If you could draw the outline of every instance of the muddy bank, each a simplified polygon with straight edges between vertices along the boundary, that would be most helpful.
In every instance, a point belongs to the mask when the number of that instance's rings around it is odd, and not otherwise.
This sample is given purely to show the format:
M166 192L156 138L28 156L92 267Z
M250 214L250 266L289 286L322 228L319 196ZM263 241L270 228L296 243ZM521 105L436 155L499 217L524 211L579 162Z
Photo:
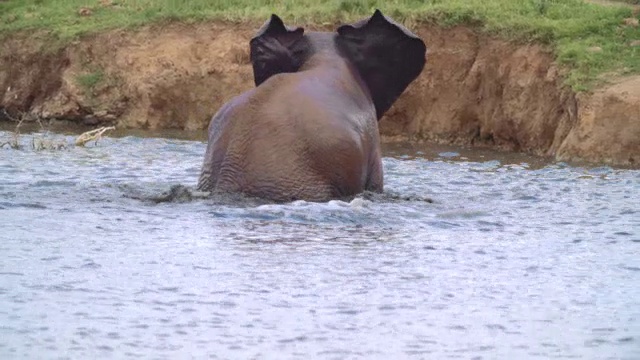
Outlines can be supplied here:
M387 140L396 139L496 147L554 157L560 159L583 160L620 165L636 165L640 158L640 77L629 79L589 95L577 96L562 83L562 72L554 62L549 50L539 45L519 45L486 36L464 27L448 29L425 25L416 30L429 46L427 66L418 80L412 84L381 122L381 131ZM23 36L4 41L0 46L0 106L13 116L24 112L28 118L63 119L89 125L116 124L121 128L205 130L211 116L223 102L253 85L248 53L248 42L257 25L207 24L195 25L177 24L147 27L138 31L114 31L86 38L59 50L43 50L43 41L31 36Z

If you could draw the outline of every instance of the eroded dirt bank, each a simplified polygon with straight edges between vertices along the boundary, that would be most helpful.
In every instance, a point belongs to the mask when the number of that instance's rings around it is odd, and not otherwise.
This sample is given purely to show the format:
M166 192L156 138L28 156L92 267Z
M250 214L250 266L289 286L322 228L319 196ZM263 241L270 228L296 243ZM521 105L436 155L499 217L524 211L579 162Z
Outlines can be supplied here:
M444 29L433 26L422 26L417 31L429 46L427 66L418 80L412 84L381 122L381 132L388 139L410 139L498 147L549 156L564 160L582 160L619 165L636 165L640 158L640 77L631 78L589 95L576 96L570 89L562 85L562 74L547 49L537 45L518 45L485 36L463 27ZM0 44L0 106L13 116L24 112L28 118L63 119L91 125L114 123L122 127L158 129L162 128L205 129L211 116L223 102L253 85L248 53L248 42L257 25L209 24L196 25L176 24L148 27L135 32L115 31L86 38L58 51L42 51L42 41L31 37L16 37Z

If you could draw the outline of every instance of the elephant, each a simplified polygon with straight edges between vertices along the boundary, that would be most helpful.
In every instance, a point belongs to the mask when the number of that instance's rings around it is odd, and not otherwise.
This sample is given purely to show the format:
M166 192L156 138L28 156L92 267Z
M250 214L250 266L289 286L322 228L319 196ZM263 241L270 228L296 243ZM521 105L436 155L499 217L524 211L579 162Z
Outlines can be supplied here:
M383 189L383 172L378 121L412 81L416 79L425 66L427 47L419 37L376 9L371 18L340 26L333 32L305 32L303 28L286 26L278 16L273 13L250 41L250 58L253 69L255 87L233 98L222 106L212 118L208 128L208 141L197 188L201 191L232 192L279 202L302 200L317 202L352 197L365 191L382 193Z

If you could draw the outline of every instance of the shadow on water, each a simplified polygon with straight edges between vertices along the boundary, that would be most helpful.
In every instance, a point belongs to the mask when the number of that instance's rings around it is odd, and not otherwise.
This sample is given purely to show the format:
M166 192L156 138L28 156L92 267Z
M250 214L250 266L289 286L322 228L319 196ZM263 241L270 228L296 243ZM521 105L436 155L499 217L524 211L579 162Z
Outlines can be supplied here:
M481 163L498 161L501 166L526 164L528 169L539 169L548 165L553 162L548 158L538 156L529 154L485 148L465 146L459 146L430 143L390 142L381 144L384 156L396 158L402 160L408 160L425 159L431 161L464 162L476 162Z

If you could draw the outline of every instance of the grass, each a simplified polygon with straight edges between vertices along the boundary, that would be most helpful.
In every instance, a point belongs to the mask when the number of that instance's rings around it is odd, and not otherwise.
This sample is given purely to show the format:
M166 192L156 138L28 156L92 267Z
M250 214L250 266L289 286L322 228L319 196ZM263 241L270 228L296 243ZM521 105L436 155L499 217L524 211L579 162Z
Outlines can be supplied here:
M193 22L209 20L262 23L272 13L277 13L289 23L308 25L350 21L370 15L375 8L379 8L386 14L411 26L422 21L435 22L444 26L463 24L473 25L480 30L518 41L536 41L552 45L559 61L570 69L567 81L576 91L589 90L604 77L640 73L640 46L630 46L631 41L640 40L640 28L622 26L623 19L633 16L630 6L603 6L579 0L328 0L320 2L316 0L95 0L0 0L0 34L42 30L54 38L64 42L86 34L114 28L128 28L161 21L178 21ZM80 16L81 8L90 10L89 16ZM630 5L640 0L622 0ZM96 79L86 78L88 83Z
M104 77L104 73L100 70L96 71L85 74L78 75L76 79L79 84L87 90L92 90Z

